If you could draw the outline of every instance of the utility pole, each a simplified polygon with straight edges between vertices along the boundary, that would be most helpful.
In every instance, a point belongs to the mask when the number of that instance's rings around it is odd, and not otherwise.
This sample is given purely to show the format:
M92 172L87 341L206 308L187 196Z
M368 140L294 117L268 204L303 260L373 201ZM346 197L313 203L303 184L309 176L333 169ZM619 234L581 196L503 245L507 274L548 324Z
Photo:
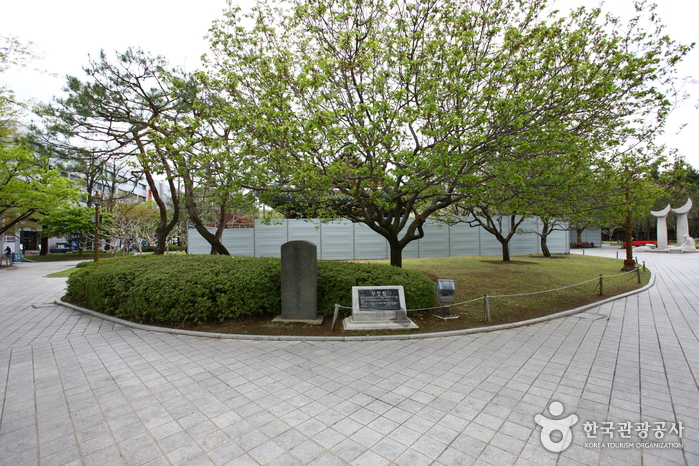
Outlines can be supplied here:
M625 272L635 270L636 268L636 263L633 257L632 233L632 229L631 210L629 209L627 213L626 224L626 258L623 263L621 271ZM630 201L630 195L627 190L626 195L627 205Z
M99 259L99 199L95 203L95 214L94 218L95 228L95 236L93 245L94 255L94 262L97 262Z

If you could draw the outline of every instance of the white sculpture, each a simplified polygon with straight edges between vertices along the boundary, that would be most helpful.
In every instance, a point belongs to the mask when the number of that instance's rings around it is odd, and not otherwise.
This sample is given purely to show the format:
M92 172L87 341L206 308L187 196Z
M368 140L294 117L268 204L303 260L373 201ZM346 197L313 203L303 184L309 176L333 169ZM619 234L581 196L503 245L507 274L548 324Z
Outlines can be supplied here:
M694 239L689 234L688 212L692 207L692 200L688 199L684 206L674 209L669 205L660 211L651 211L651 214L657 218L657 250L675 253L690 252L697 252ZM667 223L667 216L671 210L676 216L676 230L678 247L668 248ZM650 248L645 248L642 250L653 250Z
M695 241L693 238L686 234L685 234L683 238L683 242L681 244L682 249L685 251L692 252L696 252Z
M651 211L651 214L657 218L657 249L662 250L667 249L668 245L667 228L667 216L671 209L669 203L666 208L660 211Z
M690 197L685 205L679 208L671 210L677 215L676 222L676 228L678 247L681 243L679 242L686 237L689 237L688 213L692 206L692 201Z

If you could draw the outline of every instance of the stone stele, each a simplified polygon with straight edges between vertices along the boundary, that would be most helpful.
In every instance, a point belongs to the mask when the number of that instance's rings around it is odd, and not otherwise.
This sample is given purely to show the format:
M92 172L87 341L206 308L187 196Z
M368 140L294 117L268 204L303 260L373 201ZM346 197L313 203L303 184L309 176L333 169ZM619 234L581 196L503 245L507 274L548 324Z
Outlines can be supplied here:
M291 241L281 245L281 286L282 314L272 321L293 322L300 322L316 324L322 323L323 317L318 318L317 311L317 248L314 243L307 241Z

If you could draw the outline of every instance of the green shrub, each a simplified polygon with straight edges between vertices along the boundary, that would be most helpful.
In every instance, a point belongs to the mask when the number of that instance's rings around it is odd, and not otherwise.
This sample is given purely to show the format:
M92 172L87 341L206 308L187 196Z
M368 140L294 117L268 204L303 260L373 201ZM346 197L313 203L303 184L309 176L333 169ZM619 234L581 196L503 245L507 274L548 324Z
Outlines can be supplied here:
M263 314L277 315L281 312L281 273L280 260L273 258L185 255L142 255L88 263L69 277L66 299L101 312L137 322L175 324L246 318ZM318 310L320 315L332 315L335 303L351 307L351 286L404 285L407 309L433 307L435 298L432 282L425 274L380 264L319 261L318 266Z
M420 309L433 307L435 302L434 285L426 274L420 272L407 270L384 264L366 263L356 263L332 261L319 261L318 266L318 306L320 314L332 315L334 304L350 307L352 306L352 286L381 286L386 285L403 286L406 300L406 309Z

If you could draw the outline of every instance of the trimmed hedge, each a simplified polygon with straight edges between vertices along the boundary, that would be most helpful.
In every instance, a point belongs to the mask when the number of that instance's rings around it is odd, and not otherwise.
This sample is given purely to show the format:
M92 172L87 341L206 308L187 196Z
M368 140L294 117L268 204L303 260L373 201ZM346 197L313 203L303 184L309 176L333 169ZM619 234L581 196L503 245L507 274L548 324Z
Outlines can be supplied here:
M104 260L84 266L69 277L66 300L111 315L135 322L170 324L192 323L196 324L209 321L247 318L263 314L278 315L281 311L281 260L274 258L186 255L141 255ZM335 303L351 307L351 286L403 285L405 292L407 309L431 308L435 301L434 285L424 273L397 268L382 264L318 261L318 312L322 315L332 315Z

